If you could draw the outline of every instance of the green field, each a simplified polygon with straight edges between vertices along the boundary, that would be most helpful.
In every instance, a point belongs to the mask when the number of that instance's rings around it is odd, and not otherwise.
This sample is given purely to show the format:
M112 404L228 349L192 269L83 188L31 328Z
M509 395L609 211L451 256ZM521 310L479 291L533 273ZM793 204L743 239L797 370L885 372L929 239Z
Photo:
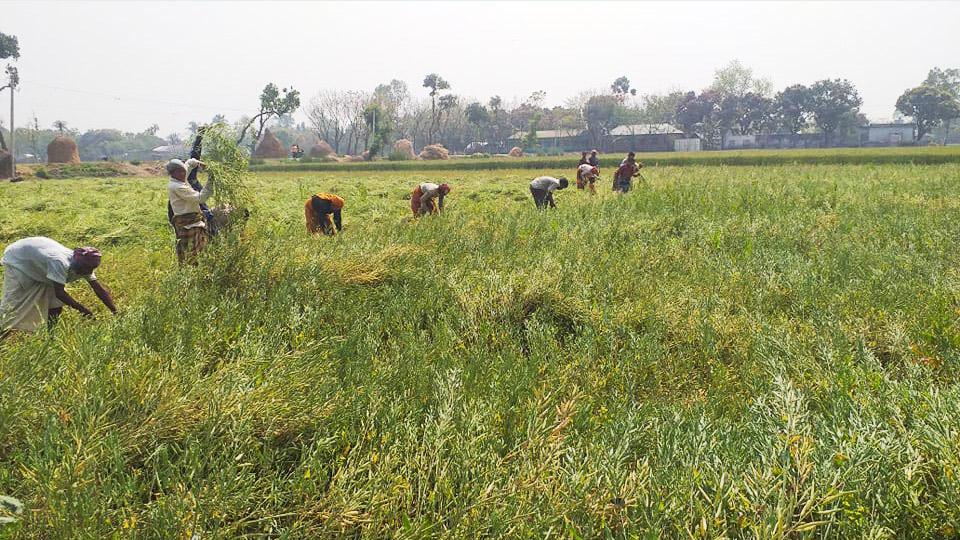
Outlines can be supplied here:
M735 150L691 152L654 152L638 153L638 158L649 166L758 166L812 164L826 165L851 164L933 164L960 163L960 146L942 147L916 147L842 148L782 150ZM575 168L580 156L576 153L557 156L526 156L522 158L512 158L504 156L486 157L458 157L447 160L425 161L393 161L349 162L341 163L316 161L305 159L301 161L285 160L269 160L253 165L251 169L262 172L403 171L458 171L516 169ZM606 168L619 165L625 153L616 152L600 155L601 167Z
M623 198L612 195L605 177L598 198L570 189L557 194L558 211L536 212L526 185L540 170L257 173L257 206L242 234L212 244L200 266L178 271L166 218L164 178L24 182L0 185L0 247L26 235L48 235L65 243L98 245L106 254L99 278L115 292L122 313L112 318L83 284L70 288L100 315L92 322L68 312L53 336L17 337L0 343L0 493L20 498L27 506L20 522L0 527L0 536L35 538L317 538L547 537L570 538L956 538L960 527L960 219L960 163L651 167L643 171L649 182ZM344 233L336 238L308 238L303 226L303 199L323 189L345 196ZM408 216L408 191L426 178L452 184L446 214L413 222Z

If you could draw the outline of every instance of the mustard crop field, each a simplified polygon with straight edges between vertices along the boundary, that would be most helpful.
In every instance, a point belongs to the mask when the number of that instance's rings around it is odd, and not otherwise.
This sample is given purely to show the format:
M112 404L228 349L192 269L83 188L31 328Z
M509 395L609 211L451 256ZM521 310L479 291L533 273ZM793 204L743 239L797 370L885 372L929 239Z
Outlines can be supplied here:
M114 293L120 312L112 317L82 282L67 288L98 315L87 321L68 309L54 331L0 341L0 493L24 502L18 522L0 526L0 536L19 538L877 538L957 538L960 528L960 165L896 163L651 167L626 197L610 193L610 168L605 168L595 198L572 187L556 193L557 211L536 211L527 187L534 176L571 170L256 172L255 203L244 229L216 238L196 266L178 269L166 213L166 179L132 178L30 181L0 185L0 248L24 236L46 235L68 245L95 245L105 254L98 276ZM344 233L333 238L306 235L303 200L320 190L344 196ZM443 216L410 219L409 191L425 179L452 185Z

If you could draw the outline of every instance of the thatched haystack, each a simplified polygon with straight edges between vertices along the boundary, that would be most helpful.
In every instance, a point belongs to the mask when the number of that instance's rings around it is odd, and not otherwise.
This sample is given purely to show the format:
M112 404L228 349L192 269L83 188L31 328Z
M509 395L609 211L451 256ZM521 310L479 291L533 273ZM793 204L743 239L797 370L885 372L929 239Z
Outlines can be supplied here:
M423 148L419 155L420 159L427 160L442 160L449 159L449 151L440 144L435 144L431 145L428 145Z
M271 133L269 129L266 129L259 143L254 152L253 157L260 158L283 158L287 157L287 153L283 146L277 137Z
M69 138L58 135L48 144L47 151L47 164L61 163L76 164L80 163L80 159L76 142Z
M11 178L11 173L12 161L11 154L4 150L0 150L0 179L6 179Z
M346 155L348 156L344 156L343 161L350 162L359 162L366 161L366 159L361 155Z
M511 157L523 157L523 150L519 147L514 147L507 153Z
M414 148L412 142L406 139L399 139L394 144L394 153L399 154L404 160L412 160L417 159L417 155L414 151Z
M335 152L331 145L329 145L325 140L319 140L310 150L308 155L312 158L325 158L335 154Z

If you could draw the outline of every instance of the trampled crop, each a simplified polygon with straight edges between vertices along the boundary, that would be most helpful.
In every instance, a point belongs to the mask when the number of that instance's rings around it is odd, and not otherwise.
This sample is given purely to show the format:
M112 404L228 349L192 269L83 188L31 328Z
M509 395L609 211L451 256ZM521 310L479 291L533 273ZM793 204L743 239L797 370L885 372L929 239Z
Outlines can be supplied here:
M536 212L527 190L531 171L312 173L261 174L252 184L258 208L234 243L214 242L198 266L178 271L165 214L164 179L29 182L0 186L0 245L34 234L102 247L106 258L98 276L116 293L122 314L86 322L69 313L54 333L0 343L0 491L25 503L23 519L8 530L25 537L239 537L543 537L952 537L960 526L960 394L958 390L960 239L958 165L899 165L650 168L643 171L649 182L622 198L609 193L609 168L596 198L571 188L557 194L558 211ZM333 238L306 236L302 202L315 191L333 191L346 197L343 234ZM407 198L416 181L443 180L454 186L444 215L412 221ZM90 306L96 305L88 289L72 288Z

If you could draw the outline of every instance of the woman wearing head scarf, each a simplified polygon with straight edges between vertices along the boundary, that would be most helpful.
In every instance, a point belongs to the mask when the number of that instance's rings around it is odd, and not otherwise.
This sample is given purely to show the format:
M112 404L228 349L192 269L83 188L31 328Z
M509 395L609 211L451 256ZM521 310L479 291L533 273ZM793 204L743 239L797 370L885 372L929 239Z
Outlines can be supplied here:
M65 290L66 284L79 279L87 280L96 295L111 312L116 312L112 297L108 290L99 283L94 272L101 262L101 253L94 247L79 247L72 250L47 237L29 237L17 241L7 246L0 261L4 267L4 276L2 298L0 302L0 337L12 329L32 333L45 321L51 326L55 323L65 305L75 309L85 316L91 316L92 312L74 299Z
M341 212L346 201L337 195L326 193L317 193L309 198L305 204L305 212L306 226L309 233L314 234L322 233L326 235L331 236L342 230L342 221Z
M420 184L415 187L411 194L411 209L415 218L428 214L436 214L443 210L445 197L450 192L450 188L448 184L438 184L426 182Z

